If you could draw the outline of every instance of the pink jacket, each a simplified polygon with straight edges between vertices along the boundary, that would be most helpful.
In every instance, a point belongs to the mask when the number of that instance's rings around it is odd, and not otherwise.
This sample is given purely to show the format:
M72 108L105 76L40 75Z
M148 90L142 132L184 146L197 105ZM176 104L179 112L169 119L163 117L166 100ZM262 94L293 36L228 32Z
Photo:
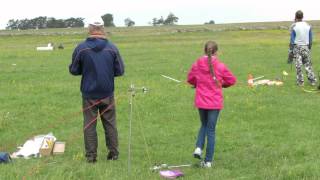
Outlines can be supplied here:
M235 84L236 82L236 78L227 67L214 56L212 56L212 62L214 70L216 77L219 82L217 86L217 84L210 73L208 63L207 56L202 56L193 64L191 69L188 74L188 83L195 86L196 90L195 95L195 106L202 109L223 109L223 97L222 88L226 88Z

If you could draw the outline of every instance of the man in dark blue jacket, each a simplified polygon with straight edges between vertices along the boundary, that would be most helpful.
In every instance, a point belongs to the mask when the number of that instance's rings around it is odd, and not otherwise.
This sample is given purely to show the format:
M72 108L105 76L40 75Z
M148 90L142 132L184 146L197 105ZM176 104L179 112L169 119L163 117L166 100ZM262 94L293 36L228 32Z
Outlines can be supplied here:
M72 62L69 67L69 70L72 75L82 75L81 84L81 89L83 101L84 129L84 138L87 162L93 163L96 162L98 145L96 127L98 111L102 122L105 134L106 145L109 151L107 158L109 160L116 160L119 154L118 147L118 136L116 124L116 116L114 96L114 77L124 75L124 66L123 61L116 46L106 39L104 29L103 21L100 19L89 24L88 28L89 32L89 37L75 48L72 57Z

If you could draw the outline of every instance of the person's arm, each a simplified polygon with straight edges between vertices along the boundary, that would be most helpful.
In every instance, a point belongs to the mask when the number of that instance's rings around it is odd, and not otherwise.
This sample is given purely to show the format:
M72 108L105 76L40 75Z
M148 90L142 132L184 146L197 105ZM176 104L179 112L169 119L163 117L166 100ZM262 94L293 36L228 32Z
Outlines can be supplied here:
M312 28L310 28L309 33L309 44L308 47L310 51L312 47L313 36L312 29Z
M114 76L122 76L124 73L125 72L123 60L120 54L118 49L116 49L115 51L116 55L115 53L114 68Z
M189 71L187 79L187 82L195 87L196 87L197 83L196 75L197 71L197 65L198 64L194 63Z
M73 75L81 75L82 73L81 69L80 56L80 51L79 53L77 48L76 48L73 53L72 56L72 61L70 65L69 66L69 72Z
M291 30L290 41L290 48L292 51L294 43L295 42L296 34L295 30L293 29Z
M222 86L224 88L230 87L231 86L235 84L237 80L236 79L236 78L229 69L225 66L223 71Z

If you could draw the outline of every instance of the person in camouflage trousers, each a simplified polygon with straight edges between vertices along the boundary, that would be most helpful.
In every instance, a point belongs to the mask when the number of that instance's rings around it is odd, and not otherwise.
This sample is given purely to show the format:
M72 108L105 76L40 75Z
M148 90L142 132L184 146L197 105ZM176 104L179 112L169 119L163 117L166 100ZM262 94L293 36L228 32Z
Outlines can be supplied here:
M294 46L293 51L293 60L295 63L297 74L296 76L298 85L303 85L304 83L303 72L302 67L304 66L306 71L307 77L309 81L313 87L315 85L317 80L313 71L311 59L311 54L309 48L306 46Z
M307 77L312 86L316 85L317 80L313 71L311 59L312 36L312 30L310 25L302 20L303 18L303 12L299 10L299 11L296 12L295 17L295 23L291 26L291 30L290 49L292 50L293 60L295 63L297 73L296 75L297 85L302 86L304 85L304 80L303 76L302 67L304 66L306 71Z

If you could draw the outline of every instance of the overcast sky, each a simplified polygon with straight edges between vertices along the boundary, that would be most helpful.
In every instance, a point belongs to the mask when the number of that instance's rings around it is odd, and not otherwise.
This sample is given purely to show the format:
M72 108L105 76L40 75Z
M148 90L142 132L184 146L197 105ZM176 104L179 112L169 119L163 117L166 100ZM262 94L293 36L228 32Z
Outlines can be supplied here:
M10 0L1 2L0 11L0 29L5 28L9 19L22 19L26 18L30 19L40 16L54 17L60 19L64 19L72 17L82 17L86 20L108 13L113 14L115 26L124 26L124 19L129 17L139 26L147 25L154 17L158 18L162 16L165 17L171 12L179 18L178 24L202 24L212 19L217 23L251 22L264 21L289 21L293 20L295 11L300 10L304 11L306 20L316 20L320 18L318 11L316 0L226 0L138 0L74 0Z

